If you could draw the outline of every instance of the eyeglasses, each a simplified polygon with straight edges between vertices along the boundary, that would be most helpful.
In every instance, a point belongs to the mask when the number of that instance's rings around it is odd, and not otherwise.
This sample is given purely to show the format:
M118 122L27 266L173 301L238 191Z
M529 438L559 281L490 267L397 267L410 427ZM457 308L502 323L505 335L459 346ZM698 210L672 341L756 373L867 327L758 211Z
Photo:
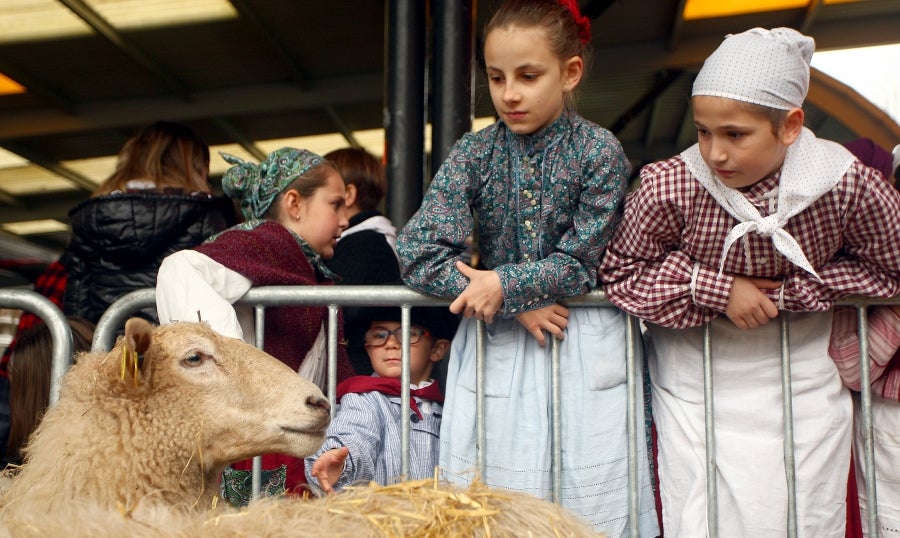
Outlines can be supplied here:
M365 332L365 346L377 347L384 345L392 334L399 342L401 342L402 328L398 328L393 330L389 330L381 327L376 327ZM430 336L430 332L426 329L416 326L410 326L410 344L415 344L423 337Z

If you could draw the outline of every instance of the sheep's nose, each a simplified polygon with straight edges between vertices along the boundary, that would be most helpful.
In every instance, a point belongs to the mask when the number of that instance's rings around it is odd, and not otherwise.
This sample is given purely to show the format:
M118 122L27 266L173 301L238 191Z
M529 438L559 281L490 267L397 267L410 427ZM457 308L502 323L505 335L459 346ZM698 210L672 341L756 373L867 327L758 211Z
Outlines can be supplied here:
M325 411L330 411L330 405L327 399L322 397L314 396L309 396L306 400L306 404L311 407L324 410Z

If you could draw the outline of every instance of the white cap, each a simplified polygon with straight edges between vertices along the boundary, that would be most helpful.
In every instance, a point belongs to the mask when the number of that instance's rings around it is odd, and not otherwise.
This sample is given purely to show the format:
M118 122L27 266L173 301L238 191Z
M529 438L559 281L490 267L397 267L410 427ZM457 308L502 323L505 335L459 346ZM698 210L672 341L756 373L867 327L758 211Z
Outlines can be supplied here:
M706 60L693 84L692 96L703 95L723 97L783 110L801 107L808 91L810 75L810 62L815 49L814 39L790 28L775 28L771 30L754 28L739 34L728 35L722 43Z

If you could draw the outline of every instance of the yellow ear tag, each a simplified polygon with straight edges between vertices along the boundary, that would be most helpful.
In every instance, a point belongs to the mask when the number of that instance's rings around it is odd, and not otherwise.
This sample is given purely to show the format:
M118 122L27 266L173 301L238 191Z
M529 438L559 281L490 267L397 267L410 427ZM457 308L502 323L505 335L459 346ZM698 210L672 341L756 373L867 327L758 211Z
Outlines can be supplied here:
M121 361L121 366L120 379L124 381L126 369L127 353L127 346L123 346L123 353Z
M139 368L138 361L138 353L135 351L128 351L127 346L123 346L123 353L121 362L120 379L124 380L127 367L127 361L130 353L133 359L134 366L133 379L135 386L137 386L138 382L137 380Z

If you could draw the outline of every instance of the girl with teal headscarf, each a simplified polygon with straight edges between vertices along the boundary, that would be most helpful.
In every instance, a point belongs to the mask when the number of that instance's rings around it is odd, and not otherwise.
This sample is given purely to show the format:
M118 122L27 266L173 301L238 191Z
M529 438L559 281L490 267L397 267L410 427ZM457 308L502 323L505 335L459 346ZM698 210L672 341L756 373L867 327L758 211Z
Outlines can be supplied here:
M221 233L195 249L181 251L166 258L160 269L157 282L157 307L161 323L201 319L223 334L254 343L252 307L231 305L253 287L280 285L322 285L331 283L333 275L321 261L333 255L334 245L348 224L344 203L344 183L337 170L320 156L303 149L280 148L257 165L223 154L224 159L233 165L223 176L223 191L239 203L246 221ZM327 307L286 306L267 308L263 349L321 387L326 387ZM303 460L283 455L263 456L263 485L267 494L296 493L305 487ZM225 471L222 495L234 504L244 504L250 500L250 460L234 464ZM344 346L339 346L337 382L353 375ZM343 340L342 325L338 337Z

